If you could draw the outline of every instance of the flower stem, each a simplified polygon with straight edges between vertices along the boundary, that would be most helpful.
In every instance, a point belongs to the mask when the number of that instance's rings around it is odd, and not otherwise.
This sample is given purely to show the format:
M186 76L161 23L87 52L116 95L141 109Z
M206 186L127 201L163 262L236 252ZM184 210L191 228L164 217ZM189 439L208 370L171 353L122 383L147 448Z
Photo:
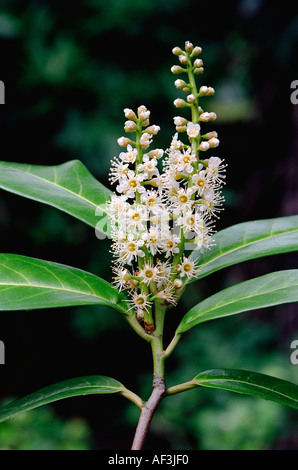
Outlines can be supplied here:
M164 374L165 373L164 366L165 358L163 348L163 334L165 314L167 309L167 305L163 305L161 301L157 300L155 302L155 330L150 338L153 360L153 390L147 402L142 405L139 421L136 430L131 450L142 450L146 436L148 432L151 421L156 410L166 390Z

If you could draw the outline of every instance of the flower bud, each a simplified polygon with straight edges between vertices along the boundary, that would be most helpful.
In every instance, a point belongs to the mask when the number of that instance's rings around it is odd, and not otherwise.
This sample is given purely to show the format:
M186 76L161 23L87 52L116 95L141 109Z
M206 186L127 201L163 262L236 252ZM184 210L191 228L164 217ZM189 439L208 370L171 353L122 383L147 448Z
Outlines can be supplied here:
M125 132L129 133L134 132L135 132L135 131L137 127L137 126L136 122L135 122L131 120L127 121L126 120L124 127Z
M191 94L187 96L187 102L192 104L193 103L195 102L196 98L194 94Z
M195 68L194 70L194 74L197 75L198 75L202 74L204 70L203 67L198 67L200 68Z
M200 121L207 122L210 120L210 113L206 112L202 112L204 113L200 114Z
M203 62L202 59L197 59L195 60L193 65L196 67L201 67L203 66Z
M197 56L201 54L202 50L202 48L198 46L196 46L192 51L192 52L191 56Z
M164 154L164 150L162 149L155 149L148 152L148 155L150 158L154 158L158 159L162 158Z
M184 71L183 68L179 67L181 66L175 65L171 67L171 72L174 74L179 74L183 72Z
M182 108L186 106L187 104L183 99L177 98L178 99L174 100L174 106L178 108Z
M203 151L207 151L210 147L208 142L204 141L202 142L201 142L199 146L199 150Z
M175 127L176 126L183 126L187 125L188 121L183 117L177 116L173 118L174 120Z
M134 120L138 118L137 117L133 110L128 108L125 108L124 110L124 114L126 118L130 120Z
M182 54L183 50L182 52L181 48L177 47L175 47L172 49L172 53L175 55L180 56L178 55Z
M208 140L208 143L211 149L212 148L218 147L219 143L220 143L219 139L215 138L217 137L212 137L212 138Z
M178 289L182 287L183 283L181 280L182 279L178 279L178 278L174 280L173 285L175 289Z
M138 281L135 279L130 279L128 282L130 288L135 289L137 289L139 286L139 281Z
M208 89L207 96L211 96L214 95L215 91L214 88L210 87L208 87Z
M183 80L179 79L177 79L174 83L177 89L184 89L182 88L187 87L187 83Z
M141 137L140 140L140 144L144 149L148 147L151 143L152 141L150 133L144 132Z
M206 86L201 86L199 90L200 97L201 96L206 96L208 92L208 87Z
M216 120L217 116L215 112L211 112L209 113L210 119L208 120L212 121Z
M127 147L130 143L131 145L131 140L129 138L123 137L119 137L117 141L118 145L122 147Z
M191 42L187 41L185 43L185 51L190 52L192 51L194 46L193 45Z
M181 64L183 65L187 64L188 60L187 56L186 56L182 54L180 55L178 56L180 57L178 57Z
M216 131L213 131L209 132L201 136L203 138L208 140L213 138L217 138L218 136L217 132Z
M138 107L138 111L137 109L139 119L144 122L144 121L148 120L150 115L150 111L143 105L142 105Z
M176 131L180 133L183 132L185 132L187 128L186 126L176 126Z
M152 125L149 127L147 127L146 132L151 135L155 135L159 132L160 128L160 127L156 125Z

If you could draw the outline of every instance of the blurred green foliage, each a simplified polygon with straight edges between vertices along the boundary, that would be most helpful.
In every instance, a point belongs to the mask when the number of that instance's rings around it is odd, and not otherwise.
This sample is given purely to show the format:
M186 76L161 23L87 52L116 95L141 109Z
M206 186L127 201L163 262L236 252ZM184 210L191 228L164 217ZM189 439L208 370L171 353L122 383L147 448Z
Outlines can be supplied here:
M0 78L6 86L6 104L0 111L1 159L43 165L59 164L72 159L80 159L99 180L106 185L110 161L119 151L117 140L123 133L123 108L145 105L151 110L152 123L162 126L155 140L157 146L167 148L174 131L173 118L177 113L172 104L178 95L170 69L174 62L171 50L189 40L203 48L204 84L215 87L216 95L206 103L206 110L214 110L218 116L215 126L221 142L218 155L226 159L228 167L225 211L217 225L218 229L243 221L298 213L297 165L296 150L297 115L290 101L290 83L297 78L298 15L278 2L262 0L236 0L209 5L200 0L169 1L145 0L88 0L73 2L26 0L2 0L0 11L0 48L4 51ZM7 363L1 371L1 396L22 395L26 391L69 377L96 373L110 375L146 398L151 387L151 352L110 309L57 309L53 312L26 312L1 316L1 338L6 343ZM274 404L216 391L199 389L164 400L152 424L147 448L202 449L249 449L298 448L297 415ZM185 335L168 364L168 384L172 385L192 377L203 370L216 367L240 367L267 373L297 382L297 367L290 364L290 342L298 337L297 309L289 307L206 324ZM0 448L17 449L86 449L91 445L96 448L127 448L131 443L138 412L132 405L99 397L91 401L82 397L78 414L71 401L55 406L55 414L49 406L17 418L0 426ZM64 214L13 195L0 193L0 226L3 250L64 263L85 269L110 280L109 240L96 240L92 230ZM168 316L169 339L184 312L200 299L236 282L284 267L297 267L297 254L247 263L192 285L178 311L174 309ZM95 419L94 405L102 419Z
M81 417L77 418L73 417L67 421L58 418L53 412L50 407L44 407L37 410L31 411L18 416L12 421L7 421L2 424L0 428L0 450L89 450L91 447L91 434L87 423Z

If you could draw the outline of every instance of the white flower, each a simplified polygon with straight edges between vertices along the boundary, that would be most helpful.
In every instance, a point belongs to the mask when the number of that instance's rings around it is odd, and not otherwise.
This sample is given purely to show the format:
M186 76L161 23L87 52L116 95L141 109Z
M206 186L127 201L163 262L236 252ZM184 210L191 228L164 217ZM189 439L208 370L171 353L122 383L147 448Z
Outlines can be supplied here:
M148 309L151 307L152 301L151 303L148 299L149 295L144 292L139 293L137 292L133 292L131 302L130 300L131 306L131 308L138 310L140 316L140 310L146 310L148 313Z
M142 235L142 239L145 245L145 246L150 252L153 256L160 252L160 231L159 229L155 227L151 227L148 231Z
M221 196L219 192L214 190L213 188L209 188L209 189L205 191L202 197L199 202L199 207L202 212L204 212L210 217L214 216L218 218L217 214L216 213L222 210L222 204L224 200L223 196Z
M158 279L158 268L155 266L153 266L152 262L147 262L138 273L138 277L142 278L141 282L145 284L149 285L151 281L157 281Z
M194 124L193 122L189 122L187 125L187 133L189 137L190 138L194 138L198 137L198 136L200 132L200 125L198 124Z
M171 201L174 206L174 207L178 209L178 211L174 210L175 214L178 213L178 215L180 210L182 211L192 206L194 201L190 199L192 195L195 190L195 188L194 187L185 189L180 187L177 191L175 195L170 198Z
M182 261L178 266L179 277L183 277L182 278L185 276L189 279L197 275L197 268L194 261L190 260L190 259L183 256L183 260Z
M193 169L192 163L195 163L197 159L196 155L194 155L190 154L191 150L192 149L188 149L186 152L180 153L178 160L177 166L177 170L182 173L192 173L194 168Z
M157 287L159 288L166 285L169 282L172 270L172 266L169 260L168 260L164 262L160 261L156 264L158 280Z
M172 139L169 151L181 150L183 147L183 143L179 140L178 139L178 133L175 133L175 134Z
M157 295L157 297L161 300L166 304L169 304L176 305L175 292L174 288L172 284L167 284L167 285L164 289L159 291Z
M222 179L226 178L224 174L226 166L227 165L223 165L223 160L222 160L218 157L211 157L207 160L208 164L206 170L207 174L211 177L213 181L219 183L217 184L222 184Z
M129 271L125 268L119 267L115 267L114 266L113 271L115 274L113 281L112 281L115 286L119 291L123 290L127 286L127 282L130 276Z
M148 190L141 195L141 202L145 204L147 208L148 211L155 213L155 214L159 212L160 205L162 204L161 196L160 195L156 190L152 189L153 190Z
M159 172L157 166L157 160L154 158L150 158L147 154L143 155L143 163L138 165L137 167L137 171L139 172L143 172L144 174L144 179L152 179L153 176L159 176Z
M146 256L145 255L144 251L140 248L144 245L144 241L139 239L140 240L134 240L133 234L129 234L126 241L122 242L118 248L118 251L116 248L116 256L118 255L119 259L117 260L121 263L124 263L131 264L132 261L137 259L138 256L142 257Z
M131 145L128 145L127 148L127 152L121 152L119 156L122 161L126 163L134 163L136 159L137 155L137 149L133 149Z
M112 184L123 179L125 179L134 176L134 171L130 170L128 164L124 164L115 158L111 163L111 167L109 176L109 180L110 180Z
M142 174L136 175L132 172L134 174L130 174L128 178L126 179L121 180L119 185L116 188L119 193L121 193L125 194L128 198L132 198L136 196L135 195L136 191L141 194L146 190L144 188L141 184L144 178Z
M163 237L163 238L161 246L165 254L165 258L168 258L173 255L179 253L179 248L178 246L181 241L181 240L177 235L173 234L170 232L168 232L167 236Z
M145 222L146 224L148 218L147 213L147 211L145 207L141 205L135 205L137 206L130 207L127 212L127 224L128 230L133 230L138 229L136 230L144 231L145 229Z
M194 184L199 195L202 195L204 192L206 188L208 188L210 181L207 177L207 174L205 170L201 170L196 174L192 176L192 183Z
M126 213L129 207L129 203L125 200L127 200L126 196L122 195L120 195L112 194L110 202L110 206L111 210L116 217L117 217L121 214Z
M177 220L177 224L181 225L185 232L201 232L205 227L205 225L203 217L201 213L196 211L194 212L191 210L186 210Z

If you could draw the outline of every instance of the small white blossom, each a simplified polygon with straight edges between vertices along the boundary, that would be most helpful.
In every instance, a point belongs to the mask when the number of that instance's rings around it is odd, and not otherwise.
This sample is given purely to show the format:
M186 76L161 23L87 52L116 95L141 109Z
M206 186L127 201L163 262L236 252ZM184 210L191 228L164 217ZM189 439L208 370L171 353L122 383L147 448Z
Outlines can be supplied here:
M137 149L133 149L131 145L128 145L127 148L127 152L121 152L119 156L122 161L126 163L134 163L136 159L137 155Z
M146 256L145 255L144 251L140 248L144 245L144 241L140 239L139 240L135 240L133 235L129 234L126 241L120 243L118 247L116 247L116 252L119 257L119 262L124 263L131 264L132 261L137 259L138 256L142 257Z
M138 165L137 167L137 171L139 172L143 172L144 174L144 179L152 179L154 175L155 176L159 176L159 172L157 166L157 160L154 158L150 158L147 154L143 155L143 163Z
M141 137L140 140L140 144L143 148L147 148L152 142L152 138L150 134L146 132L144 132Z
M130 174L128 178L124 179L121 180L119 185L116 188L119 193L121 193L125 194L128 198L132 198L136 196L135 195L136 191L141 194L145 191L144 187L141 184L141 183L145 177L141 174L136 175L133 173L134 174Z
M152 304L149 299L149 295L144 292L139 293L137 292L133 292L132 298L130 302L131 304L131 308L132 308L140 310L146 310L148 313L148 310Z
M186 276L189 279L197 275L197 268L195 264L195 262L184 256L182 261L178 266L178 272L180 273L179 276L183 278L184 277Z
M187 125L187 133L190 138L194 138L198 137L198 136L200 132L200 125L198 124L194 124L193 122L189 122Z

